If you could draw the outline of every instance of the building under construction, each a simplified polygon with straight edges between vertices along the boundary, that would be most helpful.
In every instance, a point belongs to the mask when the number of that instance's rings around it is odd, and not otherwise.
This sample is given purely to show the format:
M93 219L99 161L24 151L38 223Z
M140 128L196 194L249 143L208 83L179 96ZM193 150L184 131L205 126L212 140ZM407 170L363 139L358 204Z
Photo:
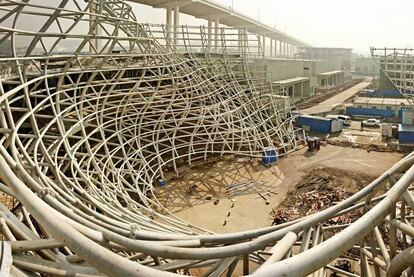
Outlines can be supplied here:
M342 191L342 183L333 189L327 186L338 182L327 176L290 180L301 169L293 166L308 158L311 164L317 164L318 155L309 154L309 129L296 123L301 115L295 104L313 101L344 92L345 100L356 94L351 74L352 49L315 47L212 1L202 0L181 1L97 0L24 1L0 0L0 220L0 276L242 276L410 276L414 259L411 238L414 234L412 223L414 204L411 185L414 180L414 154L405 155L352 193ZM412 100L413 77L411 52L394 50L390 53L373 54L380 62L381 77L396 87L408 100ZM276 208L276 199L293 196L292 189L277 190L278 181L317 185L318 189L305 193L311 208L303 214L292 205L284 210ZM134 12L138 3L165 10L165 24L142 24ZM207 20L205 26L180 25L180 13ZM328 144L319 157L342 150ZM358 149L362 159L377 154ZM196 208L196 215L182 213ZM296 196L305 204L303 193Z

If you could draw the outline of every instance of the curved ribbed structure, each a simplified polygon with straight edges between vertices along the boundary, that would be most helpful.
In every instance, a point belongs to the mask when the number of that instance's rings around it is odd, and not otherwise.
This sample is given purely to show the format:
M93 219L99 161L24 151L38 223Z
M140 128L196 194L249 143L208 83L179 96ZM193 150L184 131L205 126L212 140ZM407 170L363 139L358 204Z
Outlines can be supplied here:
M0 21L4 57L0 58L0 190L16 200L11 210L0 204L0 229L5 239L1 244L0 272L17 276L103 276L159 276L200 274L207 276L254 274L260 276L305 276L314 272L318 277L337 270L328 264L358 244L361 255L361 271L369 270L368 260L372 260L376 271L387 271L393 277L409 266L397 253L396 232L413 235L408 206L414 207L414 200L408 188L413 180L413 156L407 157L351 198L323 211L289 223L251 231L221 235L209 232L175 217L157 201L154 189L166 172L176 172L179 166L216 155L233 154L259 158L265 149L273 148L283 154L296 147L296 137L291 116L280 97L272 95L261 73L261 60L251 60L260 56L260 44L256 42L251 50L251 35L238 31L236 35L245 37L240 45L230 45L234 30L222 28L220 45L213 47L206 42L202 26L198 38L189 38L188 26L180 30L182 47L172 42L169 27L138 24L129 2L120 0L90 1L62 0L49 7L41 1L0 1L2 14ZM354 223L332 226L330 218L356 211L363 211L363 216ZM387 225L389 246L385 246L382 233ZM385 185L393 186L383 195L378 195ZM395 214L396 204L400 212Z

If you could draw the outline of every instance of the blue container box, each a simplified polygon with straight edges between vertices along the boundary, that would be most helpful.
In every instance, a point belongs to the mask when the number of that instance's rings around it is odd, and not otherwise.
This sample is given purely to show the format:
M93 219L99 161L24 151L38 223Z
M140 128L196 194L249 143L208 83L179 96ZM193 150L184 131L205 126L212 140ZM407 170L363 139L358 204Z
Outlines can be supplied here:
M277 153L275 149L268 149L263 152L262 159L262 163L265 165L269 165L273 164L277 162Z
M159 182L159 186L162 187L166 185L166 181L162 179L160 179Z
M304 128L304 126L307 126L309 131L319 133L326 134L331 133L332 129L332 119L323 117L306 115L300 115L300 116L297 121L297 126Z

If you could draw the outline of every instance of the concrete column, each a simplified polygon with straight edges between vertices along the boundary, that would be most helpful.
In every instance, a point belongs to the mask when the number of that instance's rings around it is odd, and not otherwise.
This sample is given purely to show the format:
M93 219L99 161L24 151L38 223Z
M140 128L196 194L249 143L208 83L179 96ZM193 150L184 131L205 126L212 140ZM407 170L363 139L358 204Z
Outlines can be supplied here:
M208 19L208 47L209 51L211 51L212 43L212 37L213 27L213 23L212 19Z
M275 57L278 55L277 48L277 44L278 42L275 38L274 45L274 55Z
M258 35L258 42L257 53L260 57L260 45L262 42L262 40L261 35Z
M166 8L166 19L167 35L167 44L169 44L170 43L171 35L172 17L172 9L170 8Z
M280 46L279 53L280 51L280 56L283 56L283 41L280 41L279 46Z
M263 54L265 57L266 53L266 38L264 34L262 37L262 42Z
M242 36L240 28L238 31L238 52L241 53L242 51L241 52L242 48Z
M217 18L214 20L215 26L215 42L214 40L215 51L218 52L219 42L219 25L220 23L219 18Z
M278 45L279 49L279 56L282 56L282 41L279 40L279 47Z
M279 48L278 43L279 45L279 40L275 40L275 56L278 56L279 54Z
M247 50L248 44L246 30L241 30L241 39L242 53L247 53Z
M179 23L180 15L179 6L176 6L174 9L174 41L175 45L178 45L179 41L179 27L180 21Z
M304 98L304 83L302 80L301 85L301 98Z
M274 39L270 38L270 57L274 56L273 55L273 40Z

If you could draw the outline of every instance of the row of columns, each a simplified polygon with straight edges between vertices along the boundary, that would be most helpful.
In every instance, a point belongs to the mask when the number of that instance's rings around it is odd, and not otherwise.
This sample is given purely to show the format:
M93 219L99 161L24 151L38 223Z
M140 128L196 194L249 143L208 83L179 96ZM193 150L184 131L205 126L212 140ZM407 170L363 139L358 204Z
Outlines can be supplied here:
M341 84L344 82L344 77L342 73L338 73L340 74L329 75L325 77L322 77L320 81L320 86L331 86Z
M272 57L281 56L288 57L292 57L297 51L297 46L287 42L270 38L268 38L264 35L259 35L259 40L262 48L258 47L258 55L262 49L265 56ZM179 45L179 40L180 32L179 28L180 22L180 6L173 7L167 7L166 10L167 39L173 41L175 45ZM217 51L220 46L221 39L220 36L220 17L208 19L208 32L207 36L208 42L208 46L210 49L213 48ZM241 31L239 33L239 48L242 48L245 41L244 35ZM268 39L270 39L270 47L268 48L266 44ZM270 52L268 51L270 48Z
M180 9L179 5L174 7L166 7L166 17L167 35L167 39L171 39L175 45L179 45L179 40L180 32L179 28L180 22ZM208 19L208 32L207 36L209 48L214 47L216 50L220 45L221 38L220 37L220 19L221 18L217 17L213 19Z
M259 40L261 43L262 49L264 53L264 55L270 57L283 56L288 57L292 57L297 53L298 49L296 45L283 41L265 37L264 35L259 35ZM267 47L267 42L269 39L270 43L269 47Z
M170 7L166 8L166 17L167 35L167 39L171 39L176 45L178 44L179 36L179 31L178 27L180 23L180 8L181 7L177 6L173 8Z

